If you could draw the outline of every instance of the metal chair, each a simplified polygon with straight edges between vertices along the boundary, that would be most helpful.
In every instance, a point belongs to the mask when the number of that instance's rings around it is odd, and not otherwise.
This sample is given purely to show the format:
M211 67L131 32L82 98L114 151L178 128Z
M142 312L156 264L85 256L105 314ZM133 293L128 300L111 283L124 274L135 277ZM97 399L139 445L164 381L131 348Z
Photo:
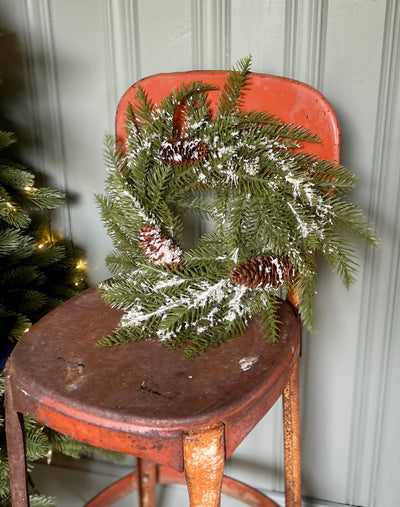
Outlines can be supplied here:
M109 505L138 488L141 507L155 507L155 483L187 483L191 507L218 507L221 491L255 507L278 506L272 500L249 486L224 476L224 462L279 398L283 396L285 495L287 507L299 507L301 503L300 435L298 366L301 344L301 330L295 307L295 295L282 302L279 312L281 322L280 337L276 345L267 344L256 317L242 335L191 360L183 359L181 351L166 351L151 339L104 349L93 347L99 338L111 333L122 313L106 305L95 288L90 288L55 309L33 326L16 346L7 364L6 389L6 426L13 507L28 507L23 415L28 415L47 426L83 442L137 456L137 471L111 485L85 505L93 507ZM303 149L338 163L339 149L339 130L334 112L324 97L316 90L302 83L275 76L252 74L250 88L246 94L243 108L265 110L281 117L284 121L306 126L321 137L322 144L311 144ZM156 104L175 87L184 82L201 80L221 86L227 73L222 71L196 71L184 73L161 74L139 81ZM116 136L123 141L125 108L134 95L135 85L123 95L117 111ZM214 105L218 95L212 91Z

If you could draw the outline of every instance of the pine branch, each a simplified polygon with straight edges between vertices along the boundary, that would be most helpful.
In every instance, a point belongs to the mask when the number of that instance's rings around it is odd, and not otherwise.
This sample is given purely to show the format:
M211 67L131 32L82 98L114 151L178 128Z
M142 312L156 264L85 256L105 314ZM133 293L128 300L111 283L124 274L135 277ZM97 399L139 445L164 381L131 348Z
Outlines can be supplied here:
M291 139L299 141L304 141L316 143L320 143L322 141L317 134L310 132L307 128L300 126L295 126L291 124L286 125L280 124L271 124L263 127L263 134L275 138L284 138Z
M272 343L276 343L279 338L280 325L281 323L277 317L278 310L281 302L274 293L265 292L262 299L264 299L263 304L261 309L260 307L260 317L263 331L265 332L268 341Z
M134 116L143 122L147 123L151 122L152 118L152 113L154 108L154 104L149 98L147 93L142 86L138 85L136 89L135 96L136 101L135 104L131 105L129 111L136 115Z
M13 256L14 260L17 258L22 259L27 257L33 253L35 246L33 238L25 234L21 230L8 227L0 231L0 257L5 256Z
M354 248L350 242L338 236L335 232L331 231L330 234L325 237L325 241L322 247L322 252L332 270L337 272L346 288L349 288L355 282L358 269L357 257Z
M251 57L240 59L237 65L238 69L237 71L234 67L228 74L223 86L218 105L218 113L221 115L230 113L233 109L238 108L242 105L242 100L243 92L248 89L249 79L249 75L251 64Z
M337 199L334 195L329 201L329 203L332 207L332 213L338 226L343 228L349 234L354 235L360 239L375 246L381 245L379 239L373 229L372 225L367 222L366 221L364 214L360 208L353 203Z
M33 187L35 180L33 173L27 171L25 167L20 164L13 161L3 160L0 164L0 185L9 186L22 189L26 187Z
M0 131L0 150L6 148L17 141L16 140L14 133L10 132L2 131Z
M5 189L0 187L0 219L12 226L20 228L26 228L30 222L30 218L28 214L11 195L8 194Z
M160 104L159 109L168 113L172 115L171 124L173 124L173 117L178 107L191 98L199 96L203 96L210 91L214 91L219 88L215 86L201 81L193 81L188 84L184 83L178 88L175 88L171 93L171 94L164 98Z
M314 310L313 312L316 291L315 282L315 271L312 275L305 277L299 277L297 284L295 286L300 296L300 302L299 313L304 324L310 331L315 331L314 316Z

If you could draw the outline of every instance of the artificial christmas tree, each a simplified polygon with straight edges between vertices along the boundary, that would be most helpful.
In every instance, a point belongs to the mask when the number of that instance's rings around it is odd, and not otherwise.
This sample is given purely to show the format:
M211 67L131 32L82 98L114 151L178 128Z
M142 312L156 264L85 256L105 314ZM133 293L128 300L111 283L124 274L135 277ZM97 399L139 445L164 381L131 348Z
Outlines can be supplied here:
M58 207L64 202L64 193L48 188L35 188L35 175L20 164L5 157L3 150L15 141L11 133L0 132L0 276L0 347L7 346L9 340L16 340L27 330L32 322L37 320L61 302L76 294L85 287L86 282L82 259L83 253L70 242L50 231L48 220L43 211Z
M0 132L0 344L2 367L14 344L29 329L30 325L60 303L76 294L86 286L85 264L82 252L69 241L58 236L51 232L48 219L43 212L60 206L64 201L64 193L50 188L35 188L35 175L19 163L7 157L4 150L16 141L11 132ZM26 419L26 444L28 460L34 461L44 457L50 458L53 450L78 458L86 446L48 429L32 420ZM3 507L11 505L9 494L7 453L4 427L3 386L3 371L0 378L0 502ZM33 489L30 503L36 507L53 505L51 500L35 493Z

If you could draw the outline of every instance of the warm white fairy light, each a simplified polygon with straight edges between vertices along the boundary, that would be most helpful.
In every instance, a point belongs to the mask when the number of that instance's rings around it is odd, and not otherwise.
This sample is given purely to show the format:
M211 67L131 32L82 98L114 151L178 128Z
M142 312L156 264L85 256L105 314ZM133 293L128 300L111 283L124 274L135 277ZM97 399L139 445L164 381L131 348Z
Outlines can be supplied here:
M78 260L78 261L76 265L76 269L83 270L87 269L86 268L86 262L82 259Z
M49 230L45 230L42 235L42 239L43 238L38 245L39 250L40 249L43 249L46 245L51 244L55 241L54 240L50 231Z

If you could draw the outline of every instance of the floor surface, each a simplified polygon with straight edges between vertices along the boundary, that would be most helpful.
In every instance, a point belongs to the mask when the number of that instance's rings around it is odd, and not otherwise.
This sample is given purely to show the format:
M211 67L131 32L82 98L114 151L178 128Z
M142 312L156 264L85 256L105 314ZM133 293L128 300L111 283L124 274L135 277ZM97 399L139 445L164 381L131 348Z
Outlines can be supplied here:
M48 466L44 464L36 464L31 475L35 484L42 493L56 498L56 503L57 507L81 507L97 493L113 482L120 475L118 467L110 466L108 474L104 466L102 471L93 472L67 468L56 466ZM178 485L170 485L168 486L158 486L157 495L157 507L184 507L189 506L189 502L186 487ZM136 491L130 495L119 501L114 504L115 507L139 507ZM231 498L223 496L221 502L221 507L244 507L243 503Z
M132 460L122 464L115 464L108 461L84 459L67 461L64 457L60 462L56 460L51 466L35 463L31 478L41 493L55 497L57 507L83 507L85 503L107 486L119 478L131 473L135 460L127 457ZM156 507L189 507L189 501L186 487L181 485L170 485L168 486L158 486ZM346 507L346 505L309 498L303 498L302 507ZM116 507L139 507L137 492L135 492L112 505ZM221 507L245 507L243 503L229 497L222 495L221 502ZM280 506L284 506L284 495L270 492L270 498ZM256 475L253 471L249 476L239 476L242 480L254 483ZM232 470L227 473L231 474Z

